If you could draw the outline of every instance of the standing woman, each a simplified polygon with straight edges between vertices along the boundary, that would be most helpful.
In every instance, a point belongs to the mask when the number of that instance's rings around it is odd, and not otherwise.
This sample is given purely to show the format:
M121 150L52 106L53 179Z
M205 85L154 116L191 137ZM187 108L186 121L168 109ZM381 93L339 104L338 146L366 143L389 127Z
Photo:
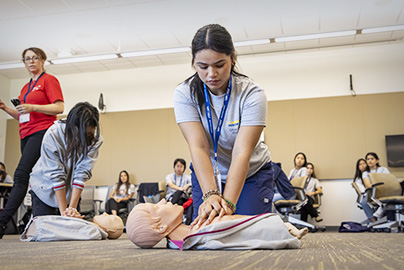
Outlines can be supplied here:
M6 106L4 102L0 99L0 108L14 118L20 122L19 126L19 130L21 141L21 158L14 174L14 184L6 207L0 214L0 238L2 238L5 226L17 210L26 195L29 181L29 175L40 155L40 150L42 139L46 131L53 123L56 119L56 115L64 112L64 104L62 91L58 80L53 76L45 73L44 66L47 57L44 51L38 48L32 47L23 51L22 55L22 59L31 77L30 81L22 89L19 98L21 104L16 106L16 110Z
M291 170L289 176L289 180L291 180L296 177L298 177L307 176L308 174L307 167L306 169L307 163L307 159L305 154L301 152L300 152L296 154L294 158L294 162L295 168Z
M361 158L357 160L356 166L356 170L354 180L354 182L358 188L361 194L363 194L362 199L360 202L361 206L367 217L371 222L375 222L377 219L373 215L373 211L371 207L369 206L368 201L368 193L366 192L366 188L362 177L363 173L368 170L368 167L365 159Z
M174 105L176 120L189 146L192 162L191 170L194 216L193 225L200 226L205 220L209 224L215 216L227 214L239 214L252 215L262 213L271 212L273 193L273 174L269 150L265 144L258 140L266 122L267 99L264 91L249 78L235 71L236 55L231 36L225 28L217 24L212 24L203 27L197 31L192 42L192 64L197 72L175 88Z
M122 208L126 208L129 201L133 196L135 192L135 186L129 182L129 176L128 171L124 170L119 173L119 179L118 183L113 186L111 192L110 197L106 204L106 212L109 214L117 215L118 211Z
M58 121L48 129L44 137L41 149L41 155L38 161L33 168L31 173L30 180L32 203L32 216L53 215L58 215L82 218L77 208L80 197L86 181L90 179L92 175L92 169L98 157L99 148L103 141L99 133L99 114L97 108L86 102L76 104L68 114L67 119Z

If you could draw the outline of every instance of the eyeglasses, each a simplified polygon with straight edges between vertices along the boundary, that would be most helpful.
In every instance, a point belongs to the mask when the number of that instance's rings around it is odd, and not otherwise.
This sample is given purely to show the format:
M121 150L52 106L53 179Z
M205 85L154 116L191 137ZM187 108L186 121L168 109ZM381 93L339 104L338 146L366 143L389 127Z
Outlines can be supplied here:
M34 57L26 57L22 59L24 63L26 62L30 62L31 60L35 62L39 60L41 58L37 56L32 56Z

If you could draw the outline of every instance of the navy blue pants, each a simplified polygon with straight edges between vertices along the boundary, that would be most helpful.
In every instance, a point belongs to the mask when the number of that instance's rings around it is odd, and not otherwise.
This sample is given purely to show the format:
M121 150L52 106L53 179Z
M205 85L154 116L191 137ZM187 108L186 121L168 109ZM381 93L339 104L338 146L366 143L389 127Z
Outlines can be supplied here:
M240 196L236 205L237 209L235 214L244 215L253 215L272 212L272 201L274 193L274 183L272 162L270 162L265 165L256 173L252 176L246 179ZM202 197L203 193L199 184L198 180L191 164L191 172L193 203L193 221L198 215L199 206L203 203ZM226 184L222 182L222 190L225 190Z

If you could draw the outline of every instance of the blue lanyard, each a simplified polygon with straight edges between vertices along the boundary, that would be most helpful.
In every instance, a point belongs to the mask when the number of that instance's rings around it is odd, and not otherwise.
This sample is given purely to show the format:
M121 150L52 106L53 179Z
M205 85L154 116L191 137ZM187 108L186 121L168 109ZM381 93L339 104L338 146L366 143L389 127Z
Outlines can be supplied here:
M311 177L310 177L307 182L305 188L306 190L311 180Z
M181 174L180 185L177 186L182 187L183 174L182 176ZM175 185L176 183L176 174L174 174L174 175Z
M300 169L298 170L294 169L294 171L291 176L289 180L290 181L291 181Z
M208 122L209 132L213 143L215 155L215 161L217 166L217 151L219 138L224 120L225 114L227 110L229 102L232 86L232 77L230 76L228 84L226 93L224 97L224 105L221 110L220 116L218 120L218 124L215 131L215 135L213 129L213 123L211 111L210 104L209 96L206 84L204 84L205 102L205 107L207 120Z
M42 72L40 76L37 79L33 85L31 89L32 77L29 83L28 90L24 97L24 103L26 103L26 98L28 94L32 91L36 84L45 72Z

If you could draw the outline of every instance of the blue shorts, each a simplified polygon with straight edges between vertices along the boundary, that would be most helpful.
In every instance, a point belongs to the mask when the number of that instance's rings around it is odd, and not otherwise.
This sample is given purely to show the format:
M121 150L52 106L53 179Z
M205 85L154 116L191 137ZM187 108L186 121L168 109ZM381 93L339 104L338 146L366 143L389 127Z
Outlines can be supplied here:
M252 176L246 179L246 180L236 206L237 208L235 214L246 215L253 215L272 212L272 201L274 193L274 182L273 175L274 177L272 162L270 162L265 165L256 173ZM198 180L191 164L192 195L193 197L193 221L198 215L199 206L203 203L202 196L203 194L199 184ZM225 190L226 183L222 183L222 190Z

